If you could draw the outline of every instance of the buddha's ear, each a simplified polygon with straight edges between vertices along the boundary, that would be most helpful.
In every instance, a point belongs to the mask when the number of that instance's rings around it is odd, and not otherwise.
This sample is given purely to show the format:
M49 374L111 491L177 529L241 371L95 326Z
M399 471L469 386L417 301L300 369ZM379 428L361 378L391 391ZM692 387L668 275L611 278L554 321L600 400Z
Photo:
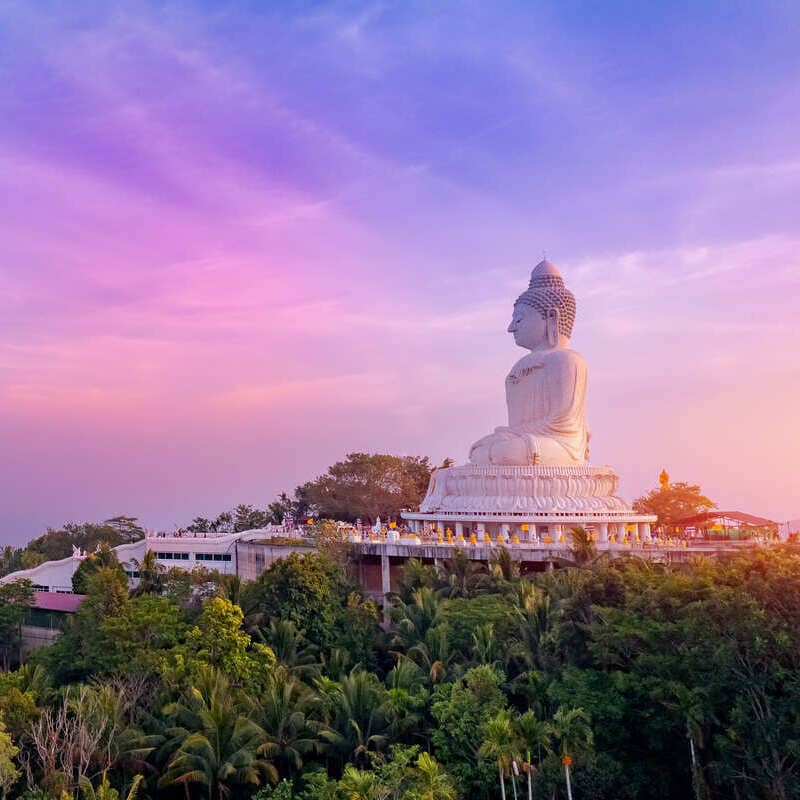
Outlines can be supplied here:
M559 327L559 310L556 308L548 308L546 314L546 327L548 343L551 347L555 347L558 343Z

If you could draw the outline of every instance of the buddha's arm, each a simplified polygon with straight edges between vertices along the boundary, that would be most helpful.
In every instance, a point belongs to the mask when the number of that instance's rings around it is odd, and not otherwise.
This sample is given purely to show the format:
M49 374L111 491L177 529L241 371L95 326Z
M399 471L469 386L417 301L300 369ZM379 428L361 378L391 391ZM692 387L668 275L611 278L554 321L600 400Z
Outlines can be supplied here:
M547 378L540 390L547 391L550 398L548 413L543 417L512 426L497 427L494 433L484 437L473 445L469 459L474 463L518 464L551 463L570 463L582 461L586 456L585 399L587 376L585 363L578 354L566 353L547 365L548 373Z
M551 391L551 403L550 412L546 417L526 423L515 429L531 434L556 438L569 437L579 433L584 426L586 389L587 383L587 371L585 363L580 356L572 354L556 361L548 383Z

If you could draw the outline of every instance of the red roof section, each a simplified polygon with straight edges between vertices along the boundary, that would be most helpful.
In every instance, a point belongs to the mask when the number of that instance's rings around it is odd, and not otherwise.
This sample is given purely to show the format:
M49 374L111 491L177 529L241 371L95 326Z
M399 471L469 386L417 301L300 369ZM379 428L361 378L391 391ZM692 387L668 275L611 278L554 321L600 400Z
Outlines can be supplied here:
M45 610L68 612L75 612L87 595L79 594L71 594L52 592L34 591L34 607Z

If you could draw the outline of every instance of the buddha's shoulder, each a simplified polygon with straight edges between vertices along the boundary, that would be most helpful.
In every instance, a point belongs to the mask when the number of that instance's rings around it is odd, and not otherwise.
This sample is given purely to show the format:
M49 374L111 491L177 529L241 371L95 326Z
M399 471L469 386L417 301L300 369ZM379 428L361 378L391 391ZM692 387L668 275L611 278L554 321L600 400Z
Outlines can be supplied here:
M579 368L585 368L585 361L579 353L570 349L557 349L544 352L531 352L521 358L512 368L511 373L518 373L523 370L541 367L552 369Z
M581 365L585 365L585 361L581 355L578 352L571 349L558 349L549 352L546 356L547 359L551 359L555 363L578 366Z

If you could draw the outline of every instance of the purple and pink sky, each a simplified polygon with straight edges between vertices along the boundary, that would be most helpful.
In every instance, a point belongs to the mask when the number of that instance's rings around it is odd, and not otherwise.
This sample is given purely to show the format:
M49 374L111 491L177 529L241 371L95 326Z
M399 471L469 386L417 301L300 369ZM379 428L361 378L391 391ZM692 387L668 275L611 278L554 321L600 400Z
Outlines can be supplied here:
M800 5L791 3L458 3L67 2L4 0L0 13L0 541L17 544L64 522L135 513L148 527L167 527L244 502L263 505L355 449L465 459L470 442L504 422L503 378L519 352L505 331L513 302L544 252L560 267L579 304L573 344L589 361L592 461L616 467L628 500L655 484L662 466L677 480L697 481L719 505L781 519L800 516L800 365L800 47Z

